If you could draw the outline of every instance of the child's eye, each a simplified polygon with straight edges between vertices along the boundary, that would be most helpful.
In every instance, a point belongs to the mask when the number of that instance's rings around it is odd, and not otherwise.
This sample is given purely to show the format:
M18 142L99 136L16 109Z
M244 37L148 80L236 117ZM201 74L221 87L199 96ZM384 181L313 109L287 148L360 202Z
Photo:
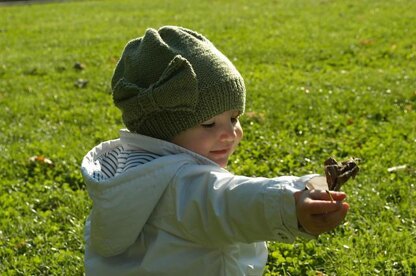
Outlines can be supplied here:
M235 116L237 117L232 117L231 120L232 123L235 124L239 121L239 116Z
M207 123L203 123L200 125L204 128L211 128L215 126L215 122L205 122Z

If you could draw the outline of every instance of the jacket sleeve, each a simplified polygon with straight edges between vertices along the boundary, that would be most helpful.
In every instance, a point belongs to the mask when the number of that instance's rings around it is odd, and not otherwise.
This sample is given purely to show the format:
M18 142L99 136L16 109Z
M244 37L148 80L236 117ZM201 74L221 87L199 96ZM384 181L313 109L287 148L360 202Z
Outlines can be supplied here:
M164 198L157 207L166 211L156 213L151 223L175 235L197 243L216 246L239 242L249 243L259 241L273 240L284 242L293 242L295 238L301 236L307 238L314 237L301 231L298 227L293 193L304 188L304 183L314 175L300 177L288 176L273 178L254 178L234 175L222 169L215 169L211 166L188 165L181 168L166 192Z

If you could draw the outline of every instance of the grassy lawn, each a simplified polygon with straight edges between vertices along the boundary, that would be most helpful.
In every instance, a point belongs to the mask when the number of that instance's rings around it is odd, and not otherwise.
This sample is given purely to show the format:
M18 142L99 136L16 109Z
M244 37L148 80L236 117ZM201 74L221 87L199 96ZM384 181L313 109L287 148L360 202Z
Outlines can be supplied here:
M329 155L341 159L353 156L361 158L361 171L357 178L344 186L351 209L344 224L334 231L309 242L300 240L294 244L269 243L270 255L265 275L314 275L321 273L332 275L416 275L416 182L416 39L416 2L411 0L368 0L362 1L296 0L146 1L71 1L30 5L0 6L0 271L1 275L83 275L83 225L91 206L79 170L81 159L88 150L101 141L116 138L122 125L119 112L112 104L110 93L110 80L114 66L126 42L130 39L142 35L146 28L167 25L181 25L201 32L216 44L235 64L245 78L247 89L247 114L241 119L246 136L228 168L235 173L270 177L288 174L300 175L312 172L323 173L322 164Z

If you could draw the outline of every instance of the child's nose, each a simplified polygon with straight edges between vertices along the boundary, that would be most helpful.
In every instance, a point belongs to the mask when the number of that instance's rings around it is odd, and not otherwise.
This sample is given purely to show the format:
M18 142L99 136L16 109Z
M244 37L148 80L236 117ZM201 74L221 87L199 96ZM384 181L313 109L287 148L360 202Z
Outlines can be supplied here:
M233 123L228 123L230 124L226 124L222 130L221 136L221 140L226 141L234 141L234 140L236 137L237 136L235 126Z

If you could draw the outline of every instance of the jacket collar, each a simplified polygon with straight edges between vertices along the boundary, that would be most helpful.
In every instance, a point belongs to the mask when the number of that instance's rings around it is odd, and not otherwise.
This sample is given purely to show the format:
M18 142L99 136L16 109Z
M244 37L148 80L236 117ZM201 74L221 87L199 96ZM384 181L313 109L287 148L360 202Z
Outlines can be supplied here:
M126 146L126 149L137 149L137 148L159 155L163 156L168 155L185 153L191 156L195 159L197 163L207 165L213 165L219 167L218 164L205 157L194 152L167 141L135 133L133 133L126 129L122 129L120 132L120 140L122 144Z

